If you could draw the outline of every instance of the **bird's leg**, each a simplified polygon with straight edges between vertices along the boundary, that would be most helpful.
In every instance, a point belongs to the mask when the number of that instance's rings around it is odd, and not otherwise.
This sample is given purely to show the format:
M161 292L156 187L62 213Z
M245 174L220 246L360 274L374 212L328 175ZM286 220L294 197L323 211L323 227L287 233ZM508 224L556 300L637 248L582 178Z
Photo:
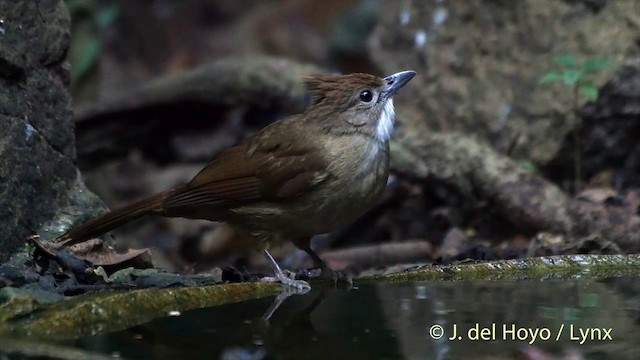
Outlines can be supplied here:
M318 267L320 267L321 273L320 277L324 279L332 280L336 283L340 281L350 286L352 285L352 281L351 277L346 274L342 272L333 270L313 251L309 245L305 244L302 245L298 244L298 246L308 254L313 260Z
M310 285L306 282L302 280L297 280L293 279L285 274L275 260L268 251L267 249L264 249L264 253L267 259L273 270L278 281L279 281L284 285L290 286L302 290L307 290L307 291L311 289Z

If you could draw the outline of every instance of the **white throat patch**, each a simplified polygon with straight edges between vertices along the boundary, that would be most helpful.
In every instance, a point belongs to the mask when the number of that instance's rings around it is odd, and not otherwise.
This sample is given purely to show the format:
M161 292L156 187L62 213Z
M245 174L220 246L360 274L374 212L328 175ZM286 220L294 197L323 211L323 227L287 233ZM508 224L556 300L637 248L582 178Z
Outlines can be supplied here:
M389 98L386 103L382 112L379 117L376 129L376 136L379 141L388 141L393 131L394 125L395 112L392 98Z

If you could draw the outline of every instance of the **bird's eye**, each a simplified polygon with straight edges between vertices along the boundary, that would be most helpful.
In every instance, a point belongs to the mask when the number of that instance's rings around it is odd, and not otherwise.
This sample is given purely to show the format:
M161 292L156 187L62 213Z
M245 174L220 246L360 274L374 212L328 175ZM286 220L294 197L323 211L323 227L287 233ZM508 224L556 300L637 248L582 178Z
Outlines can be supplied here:
M373 94L371 91L367 90L362 90L364 91L360 92L359 97L360 100L367 103L372 101L373 99Z

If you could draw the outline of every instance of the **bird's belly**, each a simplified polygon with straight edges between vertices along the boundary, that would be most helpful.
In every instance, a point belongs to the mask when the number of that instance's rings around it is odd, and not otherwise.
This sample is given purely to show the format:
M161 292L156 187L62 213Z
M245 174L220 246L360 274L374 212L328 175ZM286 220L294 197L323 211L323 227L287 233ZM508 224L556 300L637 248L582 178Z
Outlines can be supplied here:
M342 184L337 184L335 191L328 193L316 216L320 219L318 226L326 226L324 233L350 224L376 205L379 201L386 185L386 174L382 180L379 174L370 173L357 178L350 178L348 183Z
M245 230L259 237L287 240L330 232L338 228L348 225L364 214L378 203L386 186L388 171L388 162L383 159L377 163L371 164L368 168L353 172L351 176L345 176L331 179L317 189L294 200L280 203L264 203L244 206L236 210L235 223Z

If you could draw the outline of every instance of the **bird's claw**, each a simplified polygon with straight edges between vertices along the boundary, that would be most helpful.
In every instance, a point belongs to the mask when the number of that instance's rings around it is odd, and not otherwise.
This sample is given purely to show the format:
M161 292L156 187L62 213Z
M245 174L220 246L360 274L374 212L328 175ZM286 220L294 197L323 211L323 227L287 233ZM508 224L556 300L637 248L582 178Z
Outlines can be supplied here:
M301 292L296 291L295 293L299 293L303 294L309 291L311 287L306 281L302 280L295 280L295 274L285 270L275 274L275 277L263 277L260 281L267 282L279 282L288 287L291 287L295 289Z
M277 279L284 285L296 288L297 289L304 291L308 291L312 288L311 287L306 281L302 280L294 280L296 279L291 277L292 273L286 274L283 272L280 273L276 274Z

